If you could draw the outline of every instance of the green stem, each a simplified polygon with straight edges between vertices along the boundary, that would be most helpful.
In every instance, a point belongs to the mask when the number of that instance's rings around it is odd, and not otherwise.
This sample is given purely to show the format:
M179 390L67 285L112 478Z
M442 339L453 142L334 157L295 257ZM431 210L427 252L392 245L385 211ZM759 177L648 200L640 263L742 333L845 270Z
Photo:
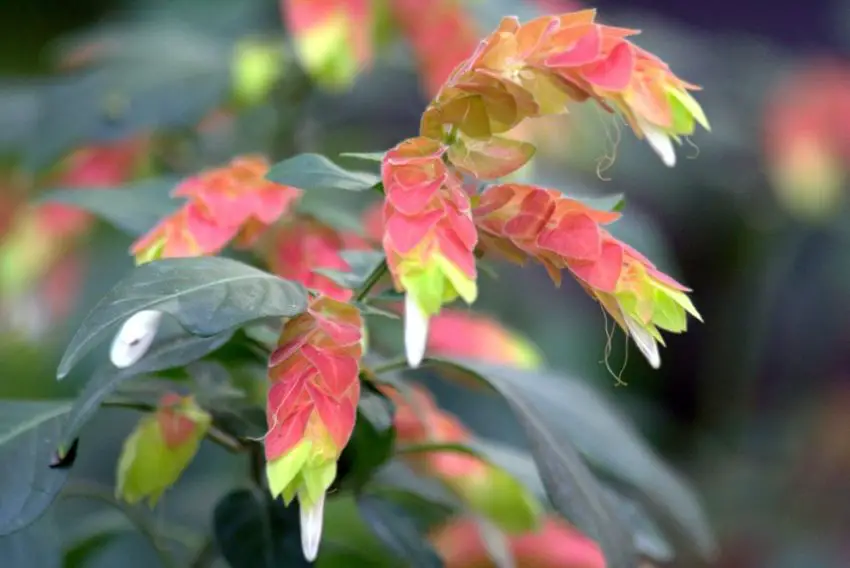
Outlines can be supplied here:
M408 364L406 358L402 357L392 359L371 368L371 373L375 375L379 375L383 373L399 370L403 370L408 368Z
M240 440L214 426L210 426L206 434L206 438L220 446L234 453L238 453L243 451L247 448ZM142 412L152 412L156 410L156 407L150 404L136 401L118 399L106 400L102 405L104 407L118 408L134 410Z
M190 563L189 568L206 568L213 565L218 557L218 552L214 541L212 538L208 538L196 554L194 558Z
M371 290L388 271L388 265L385 259L371 272L363 284L356 293L354 300L358 302L363 301Z
M163 543L147 518L136 509L116 500L112 492L104 488L91 484L78 482L65 487L62 494L62 498L79 498L96 500L113 507L122 512L141 534L147 538L158 557L163 568L179 568L179 564L174 559Z
M463 444L457 443L435 442L428 442L424 443L410 444L395 447L397 454L412 454L438 452L451 452L464 454L481 459L480 454L473 449Z

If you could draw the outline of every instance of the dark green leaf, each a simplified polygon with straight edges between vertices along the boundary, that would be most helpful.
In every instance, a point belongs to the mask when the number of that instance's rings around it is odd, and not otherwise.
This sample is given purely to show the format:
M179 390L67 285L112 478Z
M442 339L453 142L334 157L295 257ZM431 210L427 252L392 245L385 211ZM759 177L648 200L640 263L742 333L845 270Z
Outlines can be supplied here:
M362 495L357 500L358 508L363 519L369 526L374 533L398 558L404 560L411 568L436 568L444 565L439 556L418 529L405 511L391 502L373 495Z
M274 165L266 175L267 179L279 183L296 187L304 190L323 189L338 189L352 191L365 191L370 189L381 180L376 175L363 172L355 172L343 169L324 156L317 154L307 153L295 156Z
M91 190L90 188L53 189L39 196L37 203L51 202L71 205L88 211L106 220L120 230L135 237L145 234L157 224L161 219L175 210L179 205L178 201L170 197L170 193L177 183L177 179L156 179L143 181L116 188Z
M109 292L87 316L74 336L59 365L58 379L65 377L74 365L100 340L106 337L113 328L141 310L159 310L173 316L191 335L212 336L259 319L270 317L291 317L306 310L306 292L301 285L233 260L219 257L202 257L158 260L139 266Z
M645 556L659 562L669 562L674 558L671 546L655 523L640 504L626 497L607 484L602 483L603 491L623 523L631 532L636 549ZM488 460L515 476L524 485L541 498L546 498L546 492L534 461L527 453L499 443L487 440L475 440L470 446Z
M223 498L216 507L213 520L215 538L224 557L232 568L294 568L313 565L304 559L301 546L298 508L296 504L286 507L279 501L272 501L269 495L258 490L242 489L233 492Z
M0 537L0 564L5 568L60 568L62 564L62 552L59 547L59 540L49 516L43 518L38 522L14 533Z
M157 372L186 365L203 357L225 344L232 335L232 330L210 337L200 337L188 335L185 331L179 330L174 333L164 334L156 340L150 350L139 362L125 369L117 369L111 366L104 367L89 380L82 392L78 394L68 418L63 427L62 431L60 452L64 454L64 448L79 435L80 430L95 414L104 400L118 388L123 381L140 375Z
M668 535L683 545L696 548L703 557L710 558L715 554L716 546L712 530L705 517L697 497L685 481L665 464L657 454L636 434L634 429L620 412L598 392L584 382L573 378L556 376L538 371L525 371L494 365L463 362L463 366L470 367L480 375L495 379L490 383L508 384L511 391L522 391L522 397L538 410L539 416L544 417L558 439L570 440L593 467L634 491Z
M113 60L93 69L60 78L44 90L37 124L30 141L28 163L30 169L39 170L49 165L74 147L88 143L127 139L143 130L192 126L224 99L230 87L228 60L204 54L201 58L183 58L178 51L154 61Z
M394 411L392 402L380 394L368 389L364 385L358 405L358 415L352 438L340 457L340 485L359 490L370 480L376 470L392 457L396 431L392 428Z
M434 361L436 364L469 374L492 387L503 396L526 434L531 452L549 498L556 510L599 544L610 568L633 568L637 563L637 555L631 543L629 532L610 505L600 485L568 438L560 430L560 411L545 407L537 397L530 396L529 376L517 379L514 368L467 362ZM549 394L559 400L564 394Z
M68 468L49 468L63 424L71 407L71 401L0 401L0 535L5 535L21 529L37 520L51 503L67 479Z

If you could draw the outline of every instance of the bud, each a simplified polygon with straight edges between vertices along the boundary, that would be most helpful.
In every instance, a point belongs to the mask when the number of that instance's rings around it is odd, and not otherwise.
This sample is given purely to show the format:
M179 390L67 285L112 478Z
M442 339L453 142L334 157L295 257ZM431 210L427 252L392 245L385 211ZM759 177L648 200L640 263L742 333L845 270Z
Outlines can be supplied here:
M302 541L305 557L311 560L316 557L321 533L325 494L336 475L336 464L353 431L360 389L359 364L362 353L362 318L356 307L325 297L312 298L307 312L285 322L276 351L272 353L269 363L269 377L272 383L268 393L267 410L268 431L265 442L269 488L273 497L282 496L287 505L297 496L300 505Z
M276 42L247 40L239 43L235 49L232 66L233 88L236 98L240 103L251 106L262 103L270 93L276 82L282 78L284 71L284 60L280 45Z
M118 464L116 496L132 504L147 499L150 506L154 506L165 491L175 483L194 457L212 421L211 416L197 405L192 397L181 397L173 392L163 396L156 412L142 418L133 433L126 439Z

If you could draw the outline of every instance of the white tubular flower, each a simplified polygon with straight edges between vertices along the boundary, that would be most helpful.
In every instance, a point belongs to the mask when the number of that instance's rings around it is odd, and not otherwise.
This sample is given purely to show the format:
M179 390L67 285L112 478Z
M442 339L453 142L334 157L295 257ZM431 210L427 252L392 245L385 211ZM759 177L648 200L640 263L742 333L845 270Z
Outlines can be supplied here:
M669 167L674 167L676 163L676 155L672 140L667 133L648 123L638 119L638 125L643 132L648 143L660 158L665 165Z
M312 562L317 558L323 530L323 518L325 499L324 492L319 499L310 507L306 507L301 501L300 508L300 527L303 555L307 561Z
M628 333L636 345L652 367L656 369L660 368L661 361L657 342L653 336L648 332L637 322L627 314L623 313L623 316L628 329Z
M135 314L126 320L112 342L110 354L110 359L113 365L119 368L126 368L138 362L148 351L157 333L163 312L152 310L143 310Z
M404 333L405 351L408 363L411 368L417 368L421 363L425 354L428 336L429 320L428 316L421 308L411 294L405 294L405 300Z

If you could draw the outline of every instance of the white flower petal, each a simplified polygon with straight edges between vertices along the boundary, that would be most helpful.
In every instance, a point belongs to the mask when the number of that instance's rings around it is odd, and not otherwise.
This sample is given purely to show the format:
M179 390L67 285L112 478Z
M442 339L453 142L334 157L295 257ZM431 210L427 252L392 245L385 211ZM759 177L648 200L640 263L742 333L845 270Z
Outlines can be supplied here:
M654 126L643 121L638 121L638 124L645 136L648 143L660 158L665 165L669 167L674 167L676 163L676 155L672 140L666 133Z
M313 562L317 558L323 530L323 512L325 500L324 492L312 507L305 507L301 502L300 509L300 526L303 555L308 562Z
M404 335L406 357L411 368L415 368L420 365L425 354L428 336L429 318L410 294L405 295L405 337Z
M656 369L660 368L661 363L659 350L656 340L637 322L627 314L623 313L623 316L628 329L629 335L652 367Z
M119 368L126 368L136 363L147 353L157 333L163 312L152 310L144 310L137 313L127 319L115 337L111 346L110 357L112 364Z

